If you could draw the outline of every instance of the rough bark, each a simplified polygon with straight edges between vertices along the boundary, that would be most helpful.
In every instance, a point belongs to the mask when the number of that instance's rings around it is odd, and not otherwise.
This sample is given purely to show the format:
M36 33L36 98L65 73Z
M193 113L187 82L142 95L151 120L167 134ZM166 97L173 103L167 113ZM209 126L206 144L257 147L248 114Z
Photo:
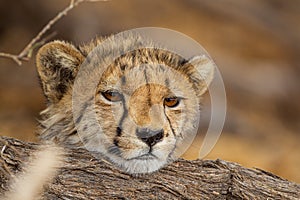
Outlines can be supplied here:
M300 185L296 183L290 182L268 172L258 169L247 169L235 163L219 160L203 160L189 161L181 159L167 166L155 173L136 177L121 172L112 165L100 159L96 159L87 151L83 149L65 149L64 165L58 171L58 173L51 183L46 185L42 195L42 199L265 199L300 199ZM0 160L0 194L4 194L8 190L10 178L21 171L29 157L38 149L39 145L20 141L12 138L0 137L0 151L2 148Z

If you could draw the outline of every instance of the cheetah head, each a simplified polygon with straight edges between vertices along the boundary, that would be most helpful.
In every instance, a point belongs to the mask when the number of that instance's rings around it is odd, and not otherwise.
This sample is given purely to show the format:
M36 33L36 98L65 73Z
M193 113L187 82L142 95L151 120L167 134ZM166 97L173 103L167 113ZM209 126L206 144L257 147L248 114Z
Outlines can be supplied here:
M199 118L199 103L213 77L214 64L207 56L197 56L191 59L185 59L174 53L158 48L145 48L141 47L124 53L105 66L99 60L106 60L102 57L110 57L109 52L94 50L103 42L100 38L88 44L78 47L62 41L55 41L42 46L37 55L37 67L43 91L49 102L48 107L42 114L40 138L46 140L53 140L69 147L85 147L94 153L103 155L123 170L131 174L148 173L155 171L181 155L189 142L195 135ZM79 97L82 103L77 110L79 114L74 118L74 95ZM136 38L125 41L127 47L136 42ZM84 74L84 78L79 78L79 73ZM80 71L89 68L83 72Z

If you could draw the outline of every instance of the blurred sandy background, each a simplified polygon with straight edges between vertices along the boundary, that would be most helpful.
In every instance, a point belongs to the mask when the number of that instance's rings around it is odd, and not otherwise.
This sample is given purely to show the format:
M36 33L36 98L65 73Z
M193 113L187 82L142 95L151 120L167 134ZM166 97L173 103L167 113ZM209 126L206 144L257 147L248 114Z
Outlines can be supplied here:
M76 8L51 29L50 33L54 31L58 33L54 39L61 39L71 41L77 44L88 41L96 35L105 35L133 28L149 26L162 27L173 29L183 33L193 38L205 47L217 64L223 76L227 94L228 108L226 123L220 139L214 149L207 158L212 159L219 158L237 162L248 167L258 167L272 172L290 180L300 182L300 59L300 0L227 0L221 1L199 0L113 0L108 2L86 3ZM45 100L39 87L34 63L34 59L20 67L10 60L0 58L0 135L6 135L28 141L36 141L35 134L36 120L40 111L45 108ZM0 51L18 53L56 13L63 9L69 2L65 0L27 0L9 1L0 1ZM185 157L193 158L198 154L197 142Z

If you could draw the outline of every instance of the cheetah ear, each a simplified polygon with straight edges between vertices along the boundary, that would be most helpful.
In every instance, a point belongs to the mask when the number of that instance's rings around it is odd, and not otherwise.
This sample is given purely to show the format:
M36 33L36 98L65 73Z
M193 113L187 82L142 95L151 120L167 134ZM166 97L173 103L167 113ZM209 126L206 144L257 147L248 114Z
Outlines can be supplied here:
M197 78L199 80L200 95L204 94L208 88L214 77L215 63L209 57L205 55L200 55L202 56L195 56L190 59L188 63L192 64L197 70L198 73Z
M41 83L43 91L49 102L54 103L58 102L72 85L78 70L79 66L83 61L84 57L76 47L68 43L60 41L55 41L47 44L40 48L37 54L36 59L37 69Z

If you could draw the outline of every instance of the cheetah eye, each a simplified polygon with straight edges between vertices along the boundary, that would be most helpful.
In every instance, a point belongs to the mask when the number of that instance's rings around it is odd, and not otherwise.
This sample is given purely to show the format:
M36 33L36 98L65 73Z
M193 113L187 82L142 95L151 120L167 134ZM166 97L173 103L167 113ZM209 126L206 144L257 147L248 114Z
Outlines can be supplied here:
M120 92L112 91L103 91L105 92L101 92L102 96L107 100L113 102L117 102L122 100L122 94L118 93Z
M165 98L164 101L164 105L169 106L167 107L173 108L179 105L180 101L180 98L176 97L167 97L169 98Z

